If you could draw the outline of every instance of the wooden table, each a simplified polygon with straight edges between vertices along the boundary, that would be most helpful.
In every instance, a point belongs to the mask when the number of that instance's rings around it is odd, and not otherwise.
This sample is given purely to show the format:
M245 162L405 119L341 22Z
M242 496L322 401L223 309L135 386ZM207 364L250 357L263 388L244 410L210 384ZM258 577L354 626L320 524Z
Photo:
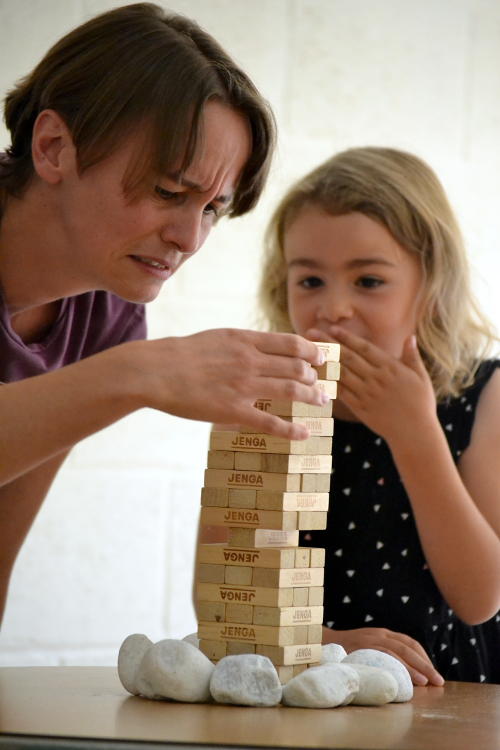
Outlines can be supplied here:
M127 749L164 746L190 748L202 746L228 747L321 748L376 750L391 748L400 750L500 750L500 686L450 682L442 688L416 688L413 701L403 704L391 704L381 707L363 707L351 706L333 709L251 708L206 704L182 704L152 701L131 696L123 689L113 667L32 667L26 668L0 668L0 747L17 748L117 748Z

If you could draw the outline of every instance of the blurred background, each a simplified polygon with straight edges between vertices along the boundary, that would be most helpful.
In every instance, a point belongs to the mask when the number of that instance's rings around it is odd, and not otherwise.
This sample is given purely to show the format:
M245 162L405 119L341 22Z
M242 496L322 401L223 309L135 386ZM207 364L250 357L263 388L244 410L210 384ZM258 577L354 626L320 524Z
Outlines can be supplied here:
M220 223L196 258L166 284L160 297L149 306L150 338L188 334L212 327L256 327L256 295L264 227L281 193L291 182L335 152L351 146L384 145L410 150L431 163L445 185L462 227L472 263L476 293L493 322L500 324L500 297L498 293L500 228L500 2L494 0L314 0L175 0L161 5L194 18L217 39L250 75L274 108L279 128L279 146L268 187L258 208L248 217ZM197 629L191 597L196 528L210 426L143 410L77 445L64 465L19 556L12 581L0 641L0 665L114 664L121 641L130 633L143 632L153 639L181 637ZM95 14L126 3L100 0L0 0L0 94L2 98L15 80L28 73L57 38ZM0 126L0 150L10 143L3 122Z

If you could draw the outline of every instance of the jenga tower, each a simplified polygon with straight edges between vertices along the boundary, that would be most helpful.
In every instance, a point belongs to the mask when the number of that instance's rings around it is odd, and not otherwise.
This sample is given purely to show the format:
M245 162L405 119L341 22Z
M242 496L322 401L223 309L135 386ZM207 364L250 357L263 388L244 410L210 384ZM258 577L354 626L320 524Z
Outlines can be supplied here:
M331 400L326 406L263 399L255 404L263 410L307 425L311 436L305 441L293 441L260 433L221 431L212 432L202 497L201 524L227 527L229 532L228 544L203 544L199 545L196 595L198 608L200 648L211 660L216 661L229 654L256 653L268 656L277 668L282 684L321 658L325 549L298 546L299 530L326 529L332 456L333 417ZM325 364L318 368L319 385L334 399L339 375L339 345L318 343L326 358Z

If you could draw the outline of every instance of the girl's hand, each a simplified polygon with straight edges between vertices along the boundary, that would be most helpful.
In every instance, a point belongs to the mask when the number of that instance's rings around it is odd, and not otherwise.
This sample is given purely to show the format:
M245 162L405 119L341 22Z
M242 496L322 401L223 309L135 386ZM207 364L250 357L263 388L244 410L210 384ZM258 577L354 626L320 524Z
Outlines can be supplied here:
M374 432L382 436L389 443L404 437L436 420L436 401L431 381L419 353L413 335L405 341L401 358L397 359L374 344L337 326L331 326L327 337L323 331L312 329L306 333L308 337L318 341L327 339L341 344L341 372L338 394L338 398L354 415Z
M323 627L323 643L336 643L342 645L347 653L359 649L373 649L385 652L399 659L409 671L413 684L418 686L431 685L440 686L444 685L444 680L434 667L429 657L419 643L407 635L382 628L364 628L341 631Z

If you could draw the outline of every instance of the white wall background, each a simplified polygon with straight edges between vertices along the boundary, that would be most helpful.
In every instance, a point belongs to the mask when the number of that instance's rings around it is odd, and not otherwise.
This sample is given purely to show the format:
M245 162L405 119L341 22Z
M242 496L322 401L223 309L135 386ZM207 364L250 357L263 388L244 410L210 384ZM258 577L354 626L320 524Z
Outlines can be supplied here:
M493 321L500 324L500 297L498 293L500 229L500 0L204 0L171 0L166 7L197 19L239 61L273 105L280 130L279 150L268 189L258 209L251 216L218 226L201 253L166 285L160 298L149 306L150 336L181 335L216 326L253 327L262 232L276 198L290 182L338 150L355 145L389 145L411 150L431 163L443 181L461 221L471 255L477 292ZM154 639L183 636L196 628L191 599L192 570L200 491L206 459L208 426L144 410L79 444L60 473L17 561L0 638L0 665L77 664L114 664L121 639L133 632L144 632ZM88 17L122 3L103 0L0 0L0 95L33 66L55 40ZM0 126L0 148L8 143L6 132Z

